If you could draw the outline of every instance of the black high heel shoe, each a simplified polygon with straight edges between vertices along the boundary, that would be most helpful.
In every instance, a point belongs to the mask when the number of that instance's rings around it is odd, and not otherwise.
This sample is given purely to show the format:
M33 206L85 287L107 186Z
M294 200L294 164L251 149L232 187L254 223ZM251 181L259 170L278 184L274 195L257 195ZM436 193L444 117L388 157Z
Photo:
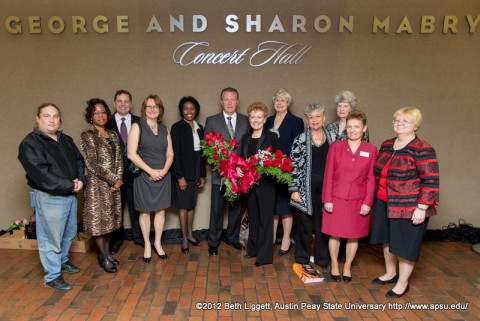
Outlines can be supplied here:
M148 257L143 256L143 260L145 263L149 263L151 260L152 256ZM152 250L152 247L151 248Z
M108 258L103 257L100 253L98 257L98 258L100 266L104 269L105 272L110 273L117 273L117 269L115 266L111 267L108 267L108 264L111 263L108 259Z
M157 254L160 259L162 259L166 260L168 257L166 253L162 255L160 255L155 246L153 248L156 254Z
M288 254L292 247L292 243L290 243L289 248L286 250L282 250L281 248L278 252L278 256L282 256Z
M197 240L198 241L193 241L189 239L188 240L188 241L191 245L195 246L199 246L202 244Z
M181 249L182 253L187 254L189 254L189 247L187 246L188 247L184 248Z
M352 276L348 276L342 275L342 278L345 283L350 283L352 280Z
M340 275L336 275L330 274L331 278L336 282L340 282L341 281L341 277Z

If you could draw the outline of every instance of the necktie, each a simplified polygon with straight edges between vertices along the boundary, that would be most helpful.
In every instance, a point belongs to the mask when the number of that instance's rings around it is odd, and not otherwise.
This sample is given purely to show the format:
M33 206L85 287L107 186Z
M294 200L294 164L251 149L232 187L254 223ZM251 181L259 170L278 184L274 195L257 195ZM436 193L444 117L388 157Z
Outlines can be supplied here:
M228 120L227 125L230 136L230 138L232 138L233 139L235 134L234 131L233 126L231 121L232 117L228 116L227 119Z
M125 145L126 144L127 144L128 137L127 128L125 123L125 119L123 116L121 119L122 122L120 128L120 132L122 139Z

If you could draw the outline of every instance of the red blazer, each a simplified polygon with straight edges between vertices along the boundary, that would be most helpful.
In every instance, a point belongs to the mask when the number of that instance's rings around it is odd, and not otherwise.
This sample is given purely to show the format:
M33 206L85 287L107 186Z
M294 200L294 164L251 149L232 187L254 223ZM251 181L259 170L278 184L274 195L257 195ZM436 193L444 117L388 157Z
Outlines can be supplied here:
M333 203L333 197L349 200L361 200L363 204L370 206L372 205L376 186L374 172L374 167L377 157L377 148L372 144L362 141L355 154L352 154L347 140L332 143L328 152L323 185L322 198L322 203Z

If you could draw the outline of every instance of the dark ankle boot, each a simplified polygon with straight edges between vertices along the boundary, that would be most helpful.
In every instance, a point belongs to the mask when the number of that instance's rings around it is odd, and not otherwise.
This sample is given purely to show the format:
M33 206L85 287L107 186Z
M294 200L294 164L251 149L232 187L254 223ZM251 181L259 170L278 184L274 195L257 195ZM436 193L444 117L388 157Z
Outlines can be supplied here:
M105 257L101 254L99 254L98 258L100 266L108 273L115 273L117 272L117 268ZM109 266L110 265L112 266Z

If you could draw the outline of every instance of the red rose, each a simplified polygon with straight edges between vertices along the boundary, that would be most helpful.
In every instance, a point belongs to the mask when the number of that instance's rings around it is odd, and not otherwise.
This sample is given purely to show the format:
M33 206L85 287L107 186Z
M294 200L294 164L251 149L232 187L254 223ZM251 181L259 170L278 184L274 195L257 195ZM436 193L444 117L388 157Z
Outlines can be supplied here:
M238 142L236 140L232 139L231 138L228 142L231 146L235 148L238 147Z
M224 155L228 155L229 151L227 148L223 148L222 150L222 154Z
M271 152L273 150L272 146L268 146L266 150L269 152Z
M276 159L272 161L272 165L275 167L279 167L281 164L281 159L277 158Z
M218 154L213 154L212 158L215 160L218 160L219 159Z
M282 158L283 156L283 152L281 150L277 150L274 155L275 155L276 158Z
M268 160L264 160L263 166L268 167L272 165L272 161Z

